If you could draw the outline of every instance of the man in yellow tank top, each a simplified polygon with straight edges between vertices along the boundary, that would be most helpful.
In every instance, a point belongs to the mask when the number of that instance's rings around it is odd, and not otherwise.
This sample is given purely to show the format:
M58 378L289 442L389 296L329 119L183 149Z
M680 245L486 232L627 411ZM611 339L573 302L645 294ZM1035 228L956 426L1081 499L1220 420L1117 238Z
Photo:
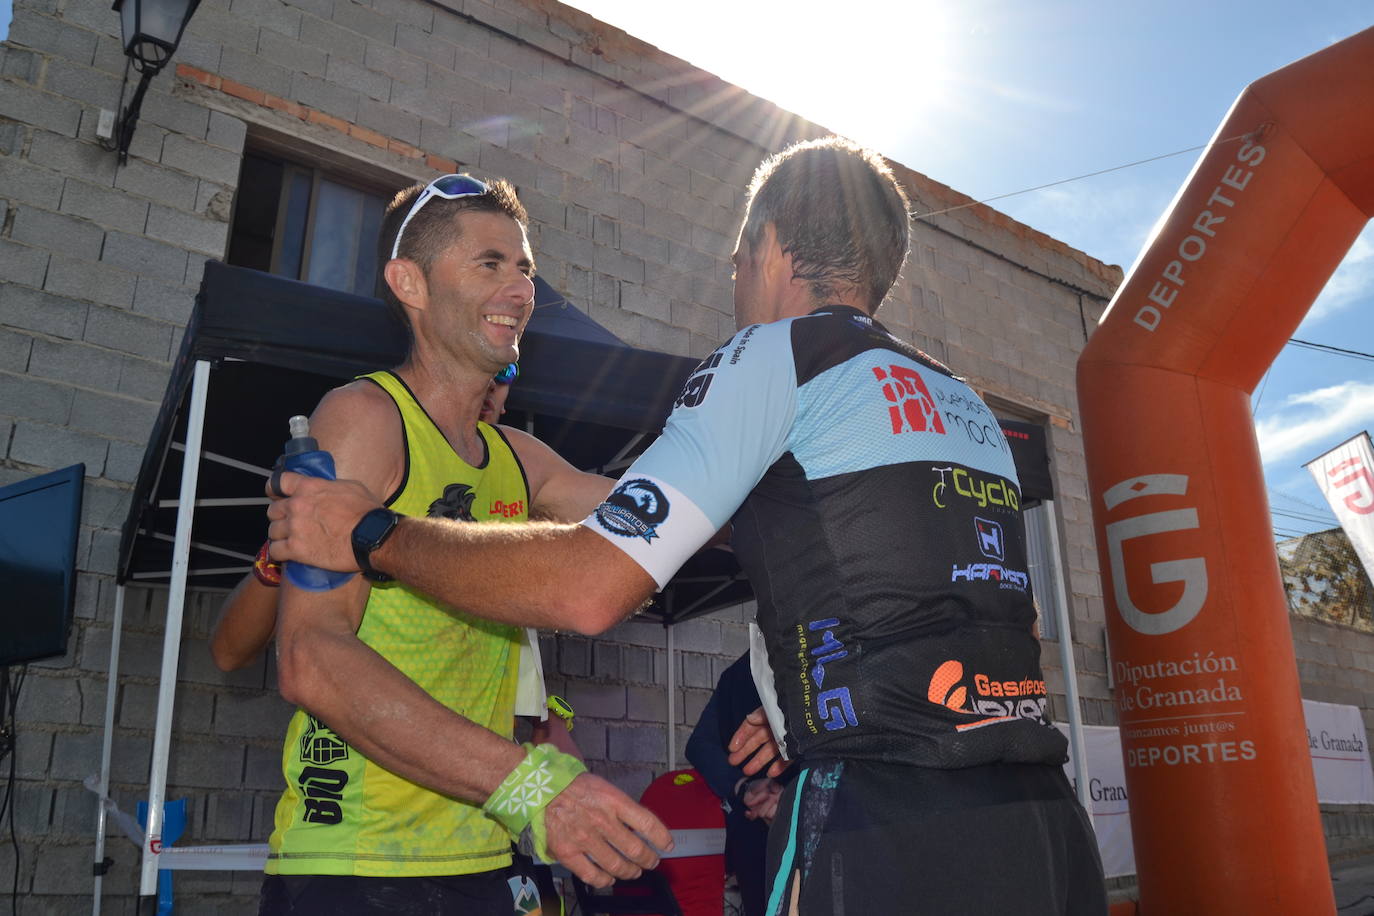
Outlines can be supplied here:
M510 841L528 829L542 856L556 859L589 883L602 886L656 864L654 848L671 848L670 836L653 815L549 745L520 747L510 739L521 631L475 618L385 577L359 576L329 593L281 589L277 635L280 691L297 706L282 753L287 787L277 807L261 913L539 913L538 896L523 875L511 872ZM518 358L518 340L533 307L533 262L525 231L526 213L506 181L484 184L466 176L448 176L398 193L383 220L379 243L383 298L412 332L407 361L390 371L374 373L325 395L311 419L312 434L334 457L339 475L363 482L382 503L402 515L482 521L523 521L532 509L550 518L580 519L607 495L607 480L578 472L532 436L476 421L494 373ZM492 578L512 571L493 567Z

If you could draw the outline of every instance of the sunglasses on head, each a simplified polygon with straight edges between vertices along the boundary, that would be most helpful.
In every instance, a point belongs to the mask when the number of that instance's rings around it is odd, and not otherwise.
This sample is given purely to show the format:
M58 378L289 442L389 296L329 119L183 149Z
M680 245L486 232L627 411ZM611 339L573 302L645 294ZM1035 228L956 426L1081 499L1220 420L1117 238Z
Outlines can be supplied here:
M391 254L392 259L399 257L399 249L404 232L409 223L427 202L436 197L452 200L468 196L478 196L488 192L488 186L483 182L466 174L448 174L435 179L426 186L416 198L398 229Z
M518 378L519 374L519 370L518 363L510 363L496 374L493 379L497 384L506 385L510 384Z

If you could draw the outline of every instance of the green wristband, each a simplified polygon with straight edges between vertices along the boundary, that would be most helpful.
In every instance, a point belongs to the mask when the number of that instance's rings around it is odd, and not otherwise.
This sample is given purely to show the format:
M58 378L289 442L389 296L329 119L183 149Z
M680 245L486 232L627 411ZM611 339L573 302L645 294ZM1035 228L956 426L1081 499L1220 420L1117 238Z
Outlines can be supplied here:
M532 821L537 821L539 827L533 831L537 853L547 861L547 844L543 824L544 808L577 777L586 771L585 765L574 757L559 751L551 745L534 745L525 743L527 754L523 761L512 770L482 806L484 812L502 826L516 843Z

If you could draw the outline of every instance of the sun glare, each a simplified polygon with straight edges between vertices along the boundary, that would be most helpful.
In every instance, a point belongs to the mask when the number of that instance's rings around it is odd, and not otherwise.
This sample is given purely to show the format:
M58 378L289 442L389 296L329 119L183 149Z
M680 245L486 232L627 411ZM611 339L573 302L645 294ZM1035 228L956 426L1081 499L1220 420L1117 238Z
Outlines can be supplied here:
M681 7L620 0L571 0L572 5L731 83L825 127L877 148L891 148L896 137L922 136L922 123L939 106L952 104L949 62L958 54L957 22L950 5L931 0L901 3L840 5L818 0L767 2L700 0L686 16Z

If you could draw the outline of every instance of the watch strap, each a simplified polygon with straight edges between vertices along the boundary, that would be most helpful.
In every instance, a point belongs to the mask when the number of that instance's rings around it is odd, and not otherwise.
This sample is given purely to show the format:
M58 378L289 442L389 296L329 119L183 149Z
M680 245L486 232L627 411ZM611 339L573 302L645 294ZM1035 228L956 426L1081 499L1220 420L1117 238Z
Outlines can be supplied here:
M370 561L370 554L384 543L394 531L399 521L399 515L390 509L379 507L367 512L352 531L351 542L355 560L363 577L374 583L383 583L393 581L393 577L374 568ZM387 524L378 536L369 538L360 531L369 521L385 515Z

